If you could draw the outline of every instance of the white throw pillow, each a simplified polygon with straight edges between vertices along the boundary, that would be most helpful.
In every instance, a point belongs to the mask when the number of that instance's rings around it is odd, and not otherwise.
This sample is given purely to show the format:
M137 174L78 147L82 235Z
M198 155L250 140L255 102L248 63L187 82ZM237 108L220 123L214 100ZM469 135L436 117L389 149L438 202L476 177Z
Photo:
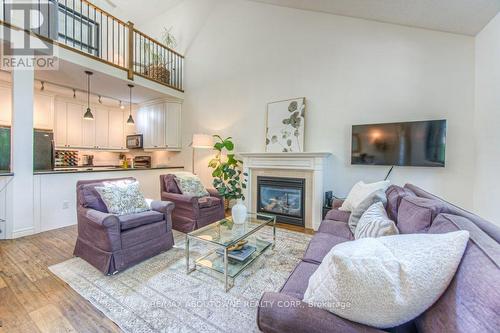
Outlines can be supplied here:
M133 214L150 210L150 206L149 205L140 191L140 184L136 181L132 182L128 181L119 181L115 182L104 182L102 186L96 186L95 188L101 197L107 208L109 213L119 215Z
M356 183L351 190L339 210L352 212L356 207L372 193L380 189L384 191L389 187L391 181L383 181L367 184L362 181Z
M379 201L369 207L363 214L357 224L355 230L354 235L355 239L371 237L377 237L393 235L399 234L399 231L395 223L391 220L389 218L382 202Z
M199 177L191 173L184 172L184 173L179 172L175 174L175 179L176 183L182 194L197 197L204 197L210 195L203 185Z
M329 252L313 275L309 278L309 284L304 296L304 301L352 321L379 328L388 328L397 326L416 318L438 300L450 283L458 267L470 236L466 230L442 234L410 234L371 238L365 238L339 244Z

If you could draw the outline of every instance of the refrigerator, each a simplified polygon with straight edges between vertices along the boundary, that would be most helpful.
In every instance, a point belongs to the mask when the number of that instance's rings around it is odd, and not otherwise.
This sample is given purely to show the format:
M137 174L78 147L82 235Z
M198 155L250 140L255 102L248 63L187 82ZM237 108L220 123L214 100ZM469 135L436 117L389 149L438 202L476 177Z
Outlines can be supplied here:
M11 172L11 131L10 127L4 126L0 126L0 172Z
M49 130L44 130L34 129L34 171L52 171L54 168L55 153L54 140L54 136L53 131Z

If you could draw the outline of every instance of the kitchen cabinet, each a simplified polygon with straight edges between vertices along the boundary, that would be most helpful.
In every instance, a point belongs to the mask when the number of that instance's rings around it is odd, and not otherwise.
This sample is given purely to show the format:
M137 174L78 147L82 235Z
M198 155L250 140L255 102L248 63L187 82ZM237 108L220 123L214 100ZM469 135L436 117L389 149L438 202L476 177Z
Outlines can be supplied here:
M104 148L108 147L109 143L109 111L104 108L97 108L94 115L95 119L95 146L98 148Z
M11 125L12 104L11 95L11 88L6 86L0 86L0 125L9 126Z
M54 120L54 135L55 143L56 147L63 147L67 146L67 103L60 101L55 101Z
M54 97L50 95L42 94L34 94L34 128L38 129L51 130L54 128Z
M144 144L145 149L181 150L180 131L181 109L181 103L163 102L158 103L146 105L140 108L137 113L137 133L143 134Z
M123 119L124 119L122 110L109 110L109 141L108 148L113 149L125 149L124 125Z
M53 119L54 111L54 100L53 96L46 94L34 94L34 128L41 129L52 130L54 126L53 125L54 117ZM3 84L0 88L0 125L7 126L12 126L12 104L11 87Z
M91 120L84 120L83 117L84 113L84 109L83 105L78 104L68 103L66 111L67 113L67 145L70 147L79 147L83 146L83 121L87 122L91 122Z
M167 103L166 122L166 144L169 149L182 149L181 140L181 103Z

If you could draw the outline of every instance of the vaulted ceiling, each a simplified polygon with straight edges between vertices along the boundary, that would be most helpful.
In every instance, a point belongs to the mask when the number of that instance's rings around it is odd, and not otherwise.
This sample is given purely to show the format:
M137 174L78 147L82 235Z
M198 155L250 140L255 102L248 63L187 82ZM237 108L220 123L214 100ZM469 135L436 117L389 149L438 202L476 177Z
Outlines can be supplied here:
M500 0L248 0L252 1L299 9L315 11L360 18L415 27L474 36L482 30L487 24L500 10Z

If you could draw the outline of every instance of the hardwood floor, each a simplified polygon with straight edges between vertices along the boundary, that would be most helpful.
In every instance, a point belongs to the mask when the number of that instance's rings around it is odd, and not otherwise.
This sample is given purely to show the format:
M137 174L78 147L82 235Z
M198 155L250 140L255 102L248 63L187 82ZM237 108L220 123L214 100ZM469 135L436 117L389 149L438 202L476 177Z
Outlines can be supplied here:
M49 271L48 267L71 258L77 236L76 225L14 240L0 240L0 332L40 332L44 333L61 332L120 332L119 327L66 284ZM312 230L288 225L278 224L280 228L312 234Z
M49 271L48 267L71 258L76 238L76 226L72 226L18 239L0 241L0 332L118 332L122 331L116 325L66 284Z

